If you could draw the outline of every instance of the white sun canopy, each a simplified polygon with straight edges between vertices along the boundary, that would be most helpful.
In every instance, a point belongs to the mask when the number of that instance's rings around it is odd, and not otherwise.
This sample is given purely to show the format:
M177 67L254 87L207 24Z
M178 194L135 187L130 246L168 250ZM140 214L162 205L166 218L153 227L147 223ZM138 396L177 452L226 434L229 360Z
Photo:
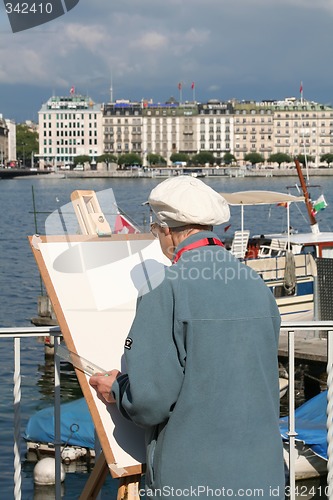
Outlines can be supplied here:
M304 202L305 200L304 196L294 196L289 194L271 191L255 190L257 191L245 191L229 193L220 193L222 197L226 200L228 204L233 206L244 205L257 205L274 204L283 203Z
M304 202L305 200L304 196L294 196L289 194L271 191L255 190L257 191L247 191L228 193L220 193L230 206L241 206L241 230L244 231L244 206L283 204L286 204L287 210L287 224L288 244L288 248L290 248L290 235L289 231L290 223L290 216L289 209L290 203L299 202Z

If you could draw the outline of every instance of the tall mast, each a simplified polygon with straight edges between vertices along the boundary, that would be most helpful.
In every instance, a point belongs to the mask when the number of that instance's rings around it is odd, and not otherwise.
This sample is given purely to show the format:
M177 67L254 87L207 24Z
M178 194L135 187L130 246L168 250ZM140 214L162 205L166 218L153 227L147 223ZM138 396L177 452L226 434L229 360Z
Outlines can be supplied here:
M318 234L320 232L318 224L314 215L313 207L304 178L299 160L295 158L294 160L296 167L302 190L305 200L306 207L308 212L310 223L311 228L311 232L314 234Z

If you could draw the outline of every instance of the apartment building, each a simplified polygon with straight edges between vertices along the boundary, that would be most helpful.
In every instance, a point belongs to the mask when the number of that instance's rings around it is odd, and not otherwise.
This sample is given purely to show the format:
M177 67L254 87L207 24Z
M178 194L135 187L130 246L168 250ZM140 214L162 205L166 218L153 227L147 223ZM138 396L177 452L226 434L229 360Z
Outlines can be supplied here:
M124 154L131 152L140 155L143 161L143 165L148 166L148 155L152 153L160 155L170 164L170 156L176 152L196 153L197 149L196 138L196 124L197 106L186 104L181 106L172 99L166 103L162 104L144 100L140 102L133 102L126 100L118 100L114 103L103 105L103 125L104 149L105 153Z
M333 107L312 102L290 98L282 101L243 102L234 103L234 154L238 161L243 161L246 154L252 152L258 152L267 160L272 153L286 153L292 157L302 154L314 157L314 165L319 166L320 158L324 153L333 153Z
M231 115L232 105L210 100L207 104L199 105L193 102L179 103L170 97L170 100L163 104L150 101L132 102L125 100L120 100L103 106L103 126L104 148L105 153L123 154L130 152L136 153L142 156L144 165L148 165L147 157L150 152L161 156L171 165L170 157L174 153L196 154L202 150L210 151L218 157L222 157L224 151L231 151L233 144L233 119Z
M234 149L234 119L233 115L234 111L231 103L222 102L214 99L207 102L208 103L198 105L198 119L199 123L197 139L197 148L198 152L203 151L209 151L217 158L223 158L224 152L233 153Z
M119 100L118 102L103 105L102 112L103 148L105 154L114 154L119 155L131 152L141 155L143 151L142 146L142 130L143 126L142 107L141 103L136 102L132 102L128 100Z
M197 150L197 143L196 139L197 133L197 117L198 111L196 103L188 103L180 104L172 98L163 105L150 102L144 102L143 113L143 146L146 153L155 153L162 156L166 161L168 165L172 165L170 158L173 153L185 153L191 155L196 154Z
M294 156L300 154L304 154L315 158L314 164L319 165L321 155L328 153L333 153L333 110L330 106L326 106L311 102L297 102L290 100L276 107L274 115L274 128L275 148L278 152L282 151Z
M38 114L39 128L39 160L41 169L50 164L54 167L63 167L68 164L72 164L75 157L83 155L91 156L93 164L96 160L94 159L103 153L102 110L100 104L95 104L90 97L74 94L72 95L59 97L53 96L44 104Z

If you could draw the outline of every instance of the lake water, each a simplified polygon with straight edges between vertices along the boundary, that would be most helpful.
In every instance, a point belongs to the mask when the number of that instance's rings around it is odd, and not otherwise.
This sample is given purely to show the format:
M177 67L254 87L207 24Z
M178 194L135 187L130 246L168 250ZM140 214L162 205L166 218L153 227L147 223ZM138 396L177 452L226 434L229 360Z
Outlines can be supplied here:
M0 297L0 327L32 326L29 319L37 315L37 298L40 293L40 280L38 271L26 236L36 233L45 234L45 221L49 213L70 202L70 192L79 189L92 189L98 191L112 188L119 206L142 226L149 220L148 210L143 205L151 189L163 179L56 179L41 177L0 180L1 220L0 246L1 250L0 273L1 286ZM53 364L45 358L43 345L32 339L23 339L22 344L22 432L31 415L40 409L53 404ZM0 346L0 370L1 386L0 423L1 432L0 449L1 462L0 475L1 498L5 500L13 499L13 428L13 340L1 339ZM296 183L297 178L244 178L238 179L221 177L204 180L219 192L241 191L251 189L264 189L285 192L288 185ZM282 207L249 207L245 212L244 227L254 233L281 231L286 228L286 210ZM319 214L318 220L321 230L333 230L332 216L333 198L333 177L313 179L313 184L321 183L329 207ZM22 486L22 499L45 498L35 491L32 477L33 465L25 460L25 448L22 440L23 481ZM67 474L64 486L64 499L77 499L89 475L82 473ZM62 402L78 397L80 393L73 372L62 376ZM296 206L291 208L292 226L303 231L309 226L303 204L301 213ZM223 226L217 229L222 239L240 228L240 210L236 207L231 209L231 227L225 233ZM117 482L108 478L102 491L102 499L116 499ZM321 194L321 188L314 187L311 190L313 200ZM34 219L32 190L34 191L35 205L37 211L36 224ZM291 194L297 194L295 189Z

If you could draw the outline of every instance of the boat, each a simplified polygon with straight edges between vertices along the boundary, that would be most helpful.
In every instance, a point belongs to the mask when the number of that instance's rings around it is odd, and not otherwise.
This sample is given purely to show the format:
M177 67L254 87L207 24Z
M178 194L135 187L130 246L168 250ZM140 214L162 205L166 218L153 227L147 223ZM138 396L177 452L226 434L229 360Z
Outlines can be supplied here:
M327 440L327 389L304 403L295 410L296 451L296 461L295 465L296 471L296 477L298 480L316 477L327 474L328 449ZM289 463L288 427L289 421L289 417L281 417L279 423L281 436L284 442L284 456L286 463Z
M295 160L304 196L295 196L285 193L280 193L272 191L248 191L229 193L221 193L230 206L241 206L241 229L235 233L232 242L229 247L230 251L259 274L275 296L283 321L306 320L313 320L316 313L322 317L315 319L329 319L322 316L319 310L315 312L315 290L319 272L321 272L320 263L322 259L332 259L333 266L333 232L321 232L315 218L313 204L310 199L305 181L297 160ZM283 205L287 210L287 225L284 233L266 233L261 232L250 237L250 232L244 229L244 206ZM310 219L311 232L299 233L291 228L290 221L289 208L291 203L305 203ZM316 288L316 292L320 297L320 288Z
M60 415L61 413L60 433L61 449L61 459L66 464L76 461L92 461L95 457L94 444L95 446L95 435L94 426L85 398L80 398L76 400L61 404ZM45 456L54 456L55 452L55 432L54 406L41 409L29 418L23 437L26 442L27 448L27 457L29 461L36 461Z
M283 397L284 397L287 392L289 383L288 379L283 377L279 377L279 381L280 399Z

